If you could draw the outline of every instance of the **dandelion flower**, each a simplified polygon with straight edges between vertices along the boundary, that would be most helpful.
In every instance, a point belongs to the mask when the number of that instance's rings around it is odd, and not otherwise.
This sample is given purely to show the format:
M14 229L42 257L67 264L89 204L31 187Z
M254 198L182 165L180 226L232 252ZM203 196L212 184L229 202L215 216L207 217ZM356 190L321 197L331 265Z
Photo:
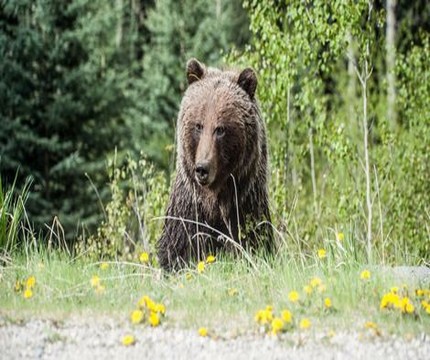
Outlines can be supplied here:
M416 288L415 293L417 297L423 297L425 295L425 291L422 289L417 289Z
M378 328L377 324L371 321L367 321L366 323L365 321L364 327L368 329L372 329L377 330Z
M205 269L205 263L202 261L200 261L197 266L197 269L198 273L203 273Z
M295 303L298 302L299 298L299 293L296 291L292 291L288 294L288 298L291 302Z
M283 310L281 314L281 317L284 322L288 324L292 323L292 317L293 319L292 313L288 310Z
M151 311L148 321L151 326L153 327L157 327L160 323L160 319L157 313Z
M142 252L139 257L139 261L144 264L148 264L149 262L149 254L146 252Z
M336 234L336 239L340 242L342 242L344 239L344 233L342 232L340 232Z
M315 277L310 280L310 286L313 288L315 288L321 285L322 284L322 280L320 279L321 278Z
M145 295L144 296L140 298L137 304L139 308L145 308L145 307L151 311L154 311L155 307L156 309L156 304L149 296Z
M135 344L135 337L132 335L126 335L122 337L121 341L124 346L129 346Z
M203 327L200 327L198 330L198 332L199 336L204 337L205 337L208 335L208 331L207 328Z
M408 297L403 297L400 303L400 307L399 307L402 312L402 313L406 313L410 314L414 313L415 308L414 306Z
M272 334L276 335L279 332L283 329L284 325L284 323L282 319L280 318L274 318L271 323L272 330Z
M273 318L272 308L271 306L267 306L266 309L262 310L260 310L256 313L255 318L256 322L261 324L263 325L267 324L271 322Z
M207 255L206 262L206 263L210 264L215 262L216 260L215 256L211 255L209 255L208 257Z
M366 280L370 279L371 275L370 271L366 269L367 270L363 270L360 275L360 279L365 280Z
M33 296L33 292L30 288L26 288L26 290L25 290L23 295L25 299L29 299Z
M305 318L303 318L300 322L299 326L301 330L302 329L307 329L311 327L311 321L309 319Z
M421 301L422 306L427 314L430 315L430 303L427 303L429 302L423 300L422 303Z
M164 315L166 310L164 305L160 303L158 303L153 307L153 311L157 313L159 313L163 315Z
M390 292L385 294L384 294L381 300L380 305L380 309L393 308L400 308L401 306L401 302L399 297L397 294Z
M130 318L132 324L137 324L141 323L144 317L144 313L140 310L135 310L131 313Z
M329 309L330 308L332 307L332 303L331 299L327 297L327 298L324 299L324 306Z
M36 278L34 276L30 276L27 280L26 283L26 287L29 289L33 289L36 283Z
M326 257L326 250L324 249L319 249L317 253L319 258L322 259Z
M92 287L96 287L100 285L101 280L100 280L99 276L95 275L91 278L90 282L92 286Z
M106 262L102 262L100 265L100 269L103 270L107 270L109 268L109 264Z

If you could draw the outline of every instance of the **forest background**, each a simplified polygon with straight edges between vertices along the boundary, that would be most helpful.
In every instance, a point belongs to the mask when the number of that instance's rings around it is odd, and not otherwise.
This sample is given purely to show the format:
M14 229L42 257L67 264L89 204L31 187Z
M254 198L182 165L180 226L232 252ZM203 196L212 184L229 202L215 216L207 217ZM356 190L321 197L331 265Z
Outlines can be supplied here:
M430 4L425 1L388 0L384 1L336 1L176 0L0 0L0 246L5 255L29 243L51 247L61 247L72 253L84 253L97 258L134 258L143 250L153 254L162 223L175 164L175 123L181 97L186 87L185 66L187 59L194 56L210 66L253 67L259 75L258 94L270 141L270 189L272 218L279 244L304 257L330 245L332 239L346 238L356 252L384 262L427 263L430 259L430 43Z

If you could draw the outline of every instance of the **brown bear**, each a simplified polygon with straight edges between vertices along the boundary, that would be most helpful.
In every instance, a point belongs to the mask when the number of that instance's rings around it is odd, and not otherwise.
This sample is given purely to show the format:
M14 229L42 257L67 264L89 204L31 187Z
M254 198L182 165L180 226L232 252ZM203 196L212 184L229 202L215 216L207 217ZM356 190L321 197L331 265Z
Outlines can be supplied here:
M158 254L160 265L167 270L176 270L181 268L192 260L201 260L209 253L214 253L221 248L240 251L257 249L261 244L270 249L272 242L267 184L268 172L268 162L266 132L255 96L257 81L256 75L252 69L248 68L240 72L234 71L224 71L206 66L195 59L190 59L186 68L188 87L183 97L177 121L177 157L176 178L171 193L162 235L158 243Z

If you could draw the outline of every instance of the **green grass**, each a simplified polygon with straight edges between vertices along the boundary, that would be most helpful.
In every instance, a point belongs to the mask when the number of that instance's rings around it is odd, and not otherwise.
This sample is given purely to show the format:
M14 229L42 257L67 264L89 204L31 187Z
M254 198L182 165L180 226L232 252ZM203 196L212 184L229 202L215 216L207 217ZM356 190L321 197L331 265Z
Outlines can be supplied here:
M383 333L418 333L427 331L430 327L430 315L425 313L414 293L416 288L429 288L429 284L405 283L395 279L389 274L378 274L376 268L370 267L371 277L367 282L360 279L360 273L365 267L355 262L333 264L329 257L321 260L316 257L301 262L286 255L268 262L254 256L255 266L250 266L246 260L222 256L213 264L207 265L205 271L199 275L194 267L177 274L166 276L158 269L132 263L111 262L106 270L101 270L100 264L83 259L73 259L61 252L33 251L29 257L23 255L14 257L8 266L1 268L0 293L0 315L15 319L34 317L53 317L60 319L75 314L107 315L127 321L139 298L147 294L156 301L165 304L167 313L163 323L167 326L177 326L188 328L207 327L220 334L226 332L237 334L259 331L254 318L256 311L272 304L276 313L288 307L296 320L306 317L312 321L312 331L323 332L333 329L338 329L365 331L363 326L366 321L376 322ZM380 299L392 286L405 287L416 308L415 314L402 314L398 311L383 311L379 309ZM26 279L32 275L36 277L33 298L25 299L22 292L13 291L16 281ZM314 275L321 278L326 288L324 293L315 292L307 297L302 289ZM89 282L93 275L98 275L105 290L98 294ZM301 304L292 304L288 299L288 293L294 289L300 292ZM323 302L324 297L329 297L334 305L331 310L324 309ZM234 296L228 293L232 289L236 289Z

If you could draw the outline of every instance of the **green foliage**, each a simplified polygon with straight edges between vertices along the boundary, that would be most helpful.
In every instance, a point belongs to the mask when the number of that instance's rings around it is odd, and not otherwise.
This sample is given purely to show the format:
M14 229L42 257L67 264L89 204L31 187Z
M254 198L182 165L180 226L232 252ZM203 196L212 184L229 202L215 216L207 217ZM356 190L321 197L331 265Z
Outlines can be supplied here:
M116 156L108 164L110 176L109 186L111 194L111 199L105 209L105 219L98 228L96 233L87 240L83 239L77 244L77 251L93 258L137 260L137 255L142 251L154 253L157 240L161 234L162 221L155 218L164 216L165 208L168 198L168 185L164 174L154 169L153 165L144 158L137 162L129 157L124 165L118 167Z
M95 2L81 1L69 2L66 6L55 1L2 2L0 51L3 55L0 61L0 96L2 105L0 111L0 153L2 157L2 175L9 183L19 167L20 169L17 187L21 185L26 176L34 177L34 187L28 201L27 208L36 229L40 230L57 215L66 229L68 240L73 237L77 228L82 222L87 226L93 226L98 218L94 191L85 175L89 176L95 184L105 183L103 159L125 135L121 117L122 108L127 106L127 99L123 94L124 80L115 68L114 55L110 37L105 34L114 31L115 23L112 17L113 9L102 18L98 17L99 12L108 8L103 1Z
M23 231L24 215L24 209L29 193L29 187L31 182L28 178L20 194L16 195L14 191L15 185L14 182L10 188L3 188L1 176L0 178L0 246L1 256L9 256L16 248L19 244L20 236L19 237L20 231Z
M87 230L95 235L82 242L95 256L128 257L140 250L152 251L163 221L149 220L164 213L169 179L158 171L172 169L174 161L174 124L185 84L184 67L189 57L196 57L210 65L219 66L223 54L229 54L229 62L242 67L253 65L259 75L259 96L270 139L272 215L284 245L304 256L327 243L328 234L343 231L359 253L365 244L369 212L366 204L365 147L363 143L363 96L367 99L370 175L373 245L384 261L395 259L398 252L428 261L430 228L429 147L430 130L429 97L429 5L424 1L397 1L396 119L387 119L386 8L385 3L361 0L353 2L246 0L244 12L239 1L216 0L180 1L71 0L63 4L52 0L0 0L0 150L3 186L13 190L8 200L27 193L26 177L34 179L26 206L31 228L46 233L46 225L57 219L64 226L67 242L74 242L77 232L87 239ZM363 76L366 63L372 72L363 95L358 75ZM107 204L103 223L99 203ZM116 158L108 163L109 175L105 172L107 158Z
M385 118L385 95L384 40L385 10L373 2L361 1L351 3L318 1L306 2L292 0L285 3L274 2L244 1L250 16L253 41L243 56L234 52L229 58L238 64L255 66L260 76L259 97L269 130L272 167L271 191L275 226L281 229L288 229L287 238L295 239L299 251L311 251L325 243L326 229L343 230L356 240L355 248L363 247L366 234L365 174L363 170L364 159L362 95L358 75L363 77L366 64L371 72L367 90L370 139L369 148L372 208L373 245L386 262L394 259L394 249L412 257L428 259L428 231L429 221L428 144L429 118L425 102L430 94L427 82L418 80L428 77L425 46L416 48L400 58L398 110L402 127L397 132L389 128L389 119Z
M419 254L430 254L430 244L428 240L430 236L430 184L429 180L430 172L430 110L428 104L430 93L430 70L428 64L428 60L430 56L430 33L421 40L423 45L413 46L408 54L399 56L397 64L398 83L398 106L402 127L398 133L386 141L385 152L379 151L378 155L381 172L387 175L387 184L382 194L386 204L385 227L397 235L398 242L390 245L410 249Z

